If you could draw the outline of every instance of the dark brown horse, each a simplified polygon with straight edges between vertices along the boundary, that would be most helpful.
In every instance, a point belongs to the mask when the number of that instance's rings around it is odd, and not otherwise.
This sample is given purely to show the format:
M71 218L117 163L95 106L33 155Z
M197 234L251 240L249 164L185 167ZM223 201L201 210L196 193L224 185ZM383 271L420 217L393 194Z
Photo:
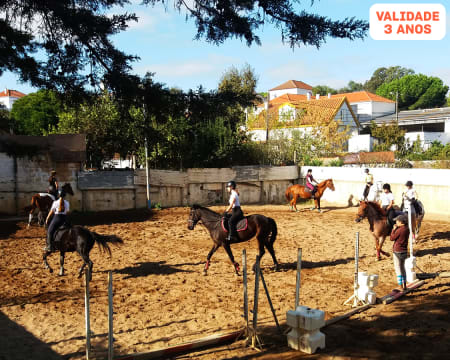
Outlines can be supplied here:
M275 270L278 270L279 266L275 254L273 246L277 235L277 226L275 222L272 218L257 214L246 216L247 224L245 229L238 232L238 239L231 241L226 241L227 233L221 226L222 215L199 205L194 205L190 210L188 222L188 229L192 231L199 221L204 225L209 232L214 244L207 256L207 260L204 269L204 275L206 275L210 264L210 259L217 249L221 246L225 249L235 269L236 274L239 275L239 265L235 260L230 247L231 243L237 243L247 241L256 236L259 248L259 258L261 259L265 252L264 248L266 247L273 259Z
M297 211L296 204L298 197L305 199L309 199L312 197L312 193L306 189L304 185L295 184L287 188L285 194L286 198L289 203L290 211ZM315 206L312 210L316 209L320 212L321 211L320 204L320 199L327 188L331 189L333 192L335 189L334 184L332 179L328 179L321 182L317 185L317 191L314 196ZM292 195L292 200L290 199Z
M30 205L25 207L24 210L29 213L28 228L29 228L34 217L35 210L37 210L38 216L38 221L41 226L44 225L45 220L54 200L50 194L44 193L39 193L32 196L31 203ZM74 195L74 193L70 184L71 183L65 183L61 189L67 194Z
M84 267L88 265L90 277L92 278L92 270L93 264L89 257L89 254L95 243L96 243L111 256L111 250L107 243L122 244L124 240L114 235L105 236L89 230L81 226L74 226L72 227L61 227L56 231L54 244L55 250L60 252L60 276L64 275L64 257L66 252L78 252L83 260L83 264L79 270L79 275L77 276L81 278ZM47 257L51 252L46 251L43 256L45 267L47 269L52 273L53 271L47 261Z
M376 251L377 251L376 257L377 261L381 259L381 254L389 257L389 253L383 251L382 248L386 237L390 235L392 229L387 222L387 217L385 212L378 203L369 201L361 201L358 210L357 215L356 222L360 222L362 219L367 218L369 222L370 226L370 231L375 240Z

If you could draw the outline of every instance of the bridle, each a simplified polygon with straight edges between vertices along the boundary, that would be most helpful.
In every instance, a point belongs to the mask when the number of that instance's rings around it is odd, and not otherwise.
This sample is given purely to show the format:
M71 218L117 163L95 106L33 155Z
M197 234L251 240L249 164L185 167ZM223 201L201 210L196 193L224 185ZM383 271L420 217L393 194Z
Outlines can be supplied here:
M191 210L191 214L194 214L195 216L195 218L191 218L191 215L188 220L188 224L192 226L192 228L194 228L200 220L197 216L196 212L194 211L196 210ZM193 215L192 217L194 217Z

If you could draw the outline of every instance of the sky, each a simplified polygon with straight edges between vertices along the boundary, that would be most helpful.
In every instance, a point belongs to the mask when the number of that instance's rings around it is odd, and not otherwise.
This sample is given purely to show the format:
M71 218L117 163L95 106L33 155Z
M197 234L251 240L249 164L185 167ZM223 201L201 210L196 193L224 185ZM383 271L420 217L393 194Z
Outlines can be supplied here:
M344 87L350 81L363 82L369 79L377 68L397 65L413 69L417 73L439 77L450 87L450 37L448 33L442 40L428 41L401 41L373 40L368 33L364 40L329 39L318 49L312 46L291 49L288 44L282 44L280 31L268 24L258 32L262 42L262 46L254 45L250 47L240 40L228 40L223 44L218 46L207 43L204 39L194 40L196 29L193 21L185 19L184 13L180 13L174 9L171 0L166 10L161 4L153 7L140 6L140 1L135 0L124 9L115 9L116 12L134 12L139 18L139 22L130 24L129 29L113 37L113 42L121 51L141 57L133 65L133 71L143 76L146 72L154 72L156 81L164 83L168 87L176 87L185 90L194 89L201 85L208 90L216 89L222 75L233 65L239 69L248 63L258 77L257 92L264 92L289 80L300 80L312 86L325 85L335 88ZM450 12L450 7L444 1L408 0L381 1L359 0L315 0L311 7L311 0L301 0L298 9L339 20L351 17L368 21L370 6L379 3L440 3ZM28 93L38 90L26 84L21 84L13 74L7 73L0 77L0 91L6 88ZM450 21L447 21L446 30L450 33Z

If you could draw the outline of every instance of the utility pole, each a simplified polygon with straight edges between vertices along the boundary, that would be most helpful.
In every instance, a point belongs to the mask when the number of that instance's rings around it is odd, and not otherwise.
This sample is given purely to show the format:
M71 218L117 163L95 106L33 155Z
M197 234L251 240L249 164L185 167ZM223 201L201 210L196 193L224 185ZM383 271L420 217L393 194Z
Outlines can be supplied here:
M397 89L396 94L396 120L398 126L398 96L399 94Z

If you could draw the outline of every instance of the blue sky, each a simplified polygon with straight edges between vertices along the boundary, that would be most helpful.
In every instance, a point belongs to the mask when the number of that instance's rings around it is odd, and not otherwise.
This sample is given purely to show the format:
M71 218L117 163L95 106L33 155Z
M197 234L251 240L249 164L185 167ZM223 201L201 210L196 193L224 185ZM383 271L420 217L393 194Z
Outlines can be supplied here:
M219 46L209 44L202 40L193 40L196 33L195 25L192 20L185 21L185 15L174 10L171 1L167 11L160 4L154 8L139 6L140 1L136 0L124 10L131 12L135 12L140 19L138 23L133 23L127 31L115 36L113 40L117 47L126 52L141 57L134 65L134 71L142 75L148 71L155 72L155 80L164 83L169 87L177 87L186 90L201 85L207 89L215 89L223 73L232 66L240 68L245 64L250 64L259 78L257 91L266 91L290 79L299 80L311 85L326 85L337 88L345 86L351 80L362 82L370 78L377 67L399 65L427 75L440 77L446 84L450 86L450 53L449 34L441 41L380 41L372 40L369 35L363 40L354 41L330 39L318 49L314 47L303 47L293 50L287 45L282 45L280 32L268 25L259 33L263 45L247 47L245 43L238 40L229 40ZM377 3L440 3L445 6L443 1L408 0L382 1L354 0L318 0L310 7L310 0L302 0L299 9L330 17L335 20L350 17L368 20L370 7ZM36 90L25 84L19 84L13 74L5 74L0 79L0 89L9 88L28 93ZM447 20L447 32L450 32L450 24Z

